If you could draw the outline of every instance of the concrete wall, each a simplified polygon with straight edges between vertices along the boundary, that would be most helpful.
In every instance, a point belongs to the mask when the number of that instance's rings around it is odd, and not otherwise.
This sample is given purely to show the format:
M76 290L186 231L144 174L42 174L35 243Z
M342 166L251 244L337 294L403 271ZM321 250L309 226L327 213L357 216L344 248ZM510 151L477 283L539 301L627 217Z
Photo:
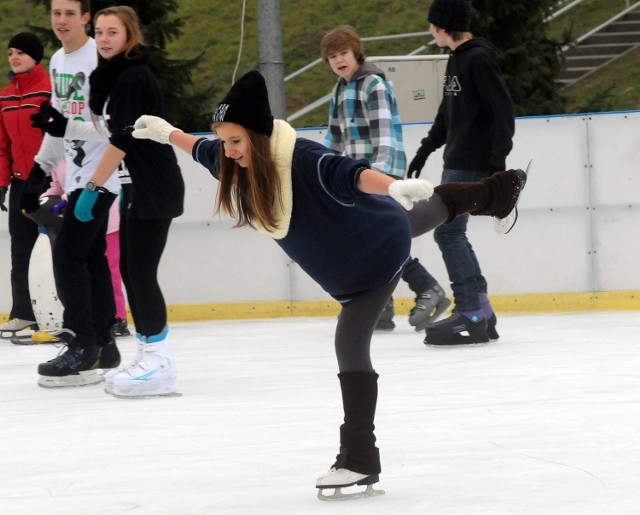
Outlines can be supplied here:
M517 120L514 148L507 162L508 167L523 167L533 158L531 176L520 205L520 218L513 232L505 236L495 234L489 218L472 218L469 235L493 294L513 297L531 294L547 294L640 291L640 152L640 111L591 115L521 118ZM233 221L212 216L217 182L187 155L177 150L187 186L186 213L174 222L159 274L167 302L171 306L246 303L257 306L261 303L311 301L332 302L326 294L289 260L274 242L250 229L232 229ZM11 304L9 275L10 263L6 215L0 213L0 314L9 312ZM447 275L438 249L430 234L415 240L413 252L444 286L448 286ZM410 159L431 125L423 123L405 124L406 152ZM442 163L440 150L429 158L422 177L439 184ZM322 129L302 129L298 131L299 136L322 141ZM412 297L404 282L395 297Z

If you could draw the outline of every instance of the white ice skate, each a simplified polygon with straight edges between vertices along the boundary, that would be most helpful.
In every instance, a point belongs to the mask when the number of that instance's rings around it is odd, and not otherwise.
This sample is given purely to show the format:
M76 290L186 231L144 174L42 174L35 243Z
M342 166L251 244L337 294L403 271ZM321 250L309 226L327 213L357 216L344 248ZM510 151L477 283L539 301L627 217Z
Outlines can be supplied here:
M163 340L155 342L139 342L135 360L130 365L108 372L105 376L106 385L104 391L117 397L129 398L176 395L175 382L177 375L177 369L175 360L166 336Z
M27 320L16 318L14 318L0 325L0 338L11 338L16 337L18 332L29 329L37 330L37 325L36 321Z
M374 474L370 475L354 472L347 469L332 467L328 472L317 479L316 486L318 489L318 499L323 500L344 500L363 497L370 497L385 494L384 490L375 490L372 485L379 481L379 474ZM366 486L366 489L358 492L342 493L342 488L354 486ZM332 494L326 495L324 490L335 490Z
M517 206L519 202L520 196L513 210L504 218L493 217L494 225L494 229L496 233L501 234L506 234L510 232L517 222L518 214ZM530 160L524 172L527 179L532 164L532 160ZM526 182L521 186L523 190Z

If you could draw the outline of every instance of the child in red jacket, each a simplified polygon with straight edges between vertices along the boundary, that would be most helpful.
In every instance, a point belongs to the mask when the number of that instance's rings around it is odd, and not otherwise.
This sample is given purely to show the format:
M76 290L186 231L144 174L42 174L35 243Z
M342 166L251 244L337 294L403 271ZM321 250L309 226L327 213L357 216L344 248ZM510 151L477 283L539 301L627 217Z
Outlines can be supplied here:
M51 98L51 84L49 76L39 63L43 56L43 46L38 37L31 33L24 32L11 37L8 46L8 58L11 69L9 76L12 83L0 92L0 210L7 211L5 202L8 191L8 220L11 243L11 272L12 306L8 322L0 325L0 337L12 337L17 332L30 327L35 327L35 317L32 309L31 298L28 287L28 272L30 255L38 235L38 226L22 214L19 205L19 200L26 181L43 138L42 130L32 128L30 115L38 112L39 107L42 102Z

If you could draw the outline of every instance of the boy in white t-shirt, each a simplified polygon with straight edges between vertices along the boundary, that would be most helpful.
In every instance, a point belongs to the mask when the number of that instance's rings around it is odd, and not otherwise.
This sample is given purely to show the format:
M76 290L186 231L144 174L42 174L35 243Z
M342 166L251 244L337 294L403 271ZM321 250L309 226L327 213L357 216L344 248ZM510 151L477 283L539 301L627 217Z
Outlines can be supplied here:
M75 386L101 382L102 376L98 369L116 368L120 363L120 355L111 332L115 315L115 308L110 271L105 253L107 224L110 207L120 191L119 179L116 174L99 189L89 181L108 144L108 140L93 140L63 139L67 120L62 127L52 122L38 125L48 132L35 159L31 193L37 193L37 176L43 180L64 159L67 171L65 190L68 197L67 213L72 213L83 189L99 190L93 213L94 219L89 222L81 222L73 216L65 216L53 249L53 259L57 285L64 310L63 327L56 335L69 347L64 353L38 367L39 384L46 387ZM89 76L97 65L97 53L95 41L87 35L86 27L90 20L89 2L85 0L51 0L51 27L63 46L50 59L50 73L53 87L52 106L70 119L90 122L89 95Z

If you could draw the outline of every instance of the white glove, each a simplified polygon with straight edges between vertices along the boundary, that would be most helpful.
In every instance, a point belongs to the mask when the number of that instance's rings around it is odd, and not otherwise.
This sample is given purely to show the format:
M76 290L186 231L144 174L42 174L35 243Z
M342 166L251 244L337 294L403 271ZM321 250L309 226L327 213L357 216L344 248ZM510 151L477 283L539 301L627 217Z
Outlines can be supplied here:
M422 179L411 178L404 180L398 180L391 184L388 189L389 195L407 210L411 210L415 201L430 199L434 191L433 185L429 182Z
M136 120L132 134L133 137L139 139L149 139L164 144L170 144L170 134L176 131L183 132L183 130L173 127L170 123L159 117L148 115L142 115Z

